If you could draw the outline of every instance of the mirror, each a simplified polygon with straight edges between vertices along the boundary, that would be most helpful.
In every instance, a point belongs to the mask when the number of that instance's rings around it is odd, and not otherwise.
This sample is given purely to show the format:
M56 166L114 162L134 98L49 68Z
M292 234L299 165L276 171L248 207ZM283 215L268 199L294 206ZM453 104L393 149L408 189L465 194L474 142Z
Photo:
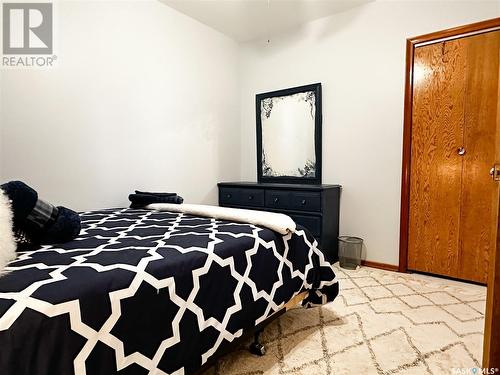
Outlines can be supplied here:
M257 166L259 182L306 183L317 184L321 183L321 83L256 95L257 143Z

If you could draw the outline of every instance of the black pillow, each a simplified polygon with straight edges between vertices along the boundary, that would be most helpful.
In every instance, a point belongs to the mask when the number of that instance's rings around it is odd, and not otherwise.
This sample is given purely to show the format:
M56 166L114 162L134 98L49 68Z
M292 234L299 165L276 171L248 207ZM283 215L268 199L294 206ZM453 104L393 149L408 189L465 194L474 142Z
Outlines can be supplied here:
M35 245L44 244L44 245L62 243L70 241L78 235L81 229L81 223L80 216L75 212L67 208L61 206L57 207L45 201L38 199L38 195L36 191L21 181L12 181L0 186L0 187L10 199L13 213L13 225L19 241Z

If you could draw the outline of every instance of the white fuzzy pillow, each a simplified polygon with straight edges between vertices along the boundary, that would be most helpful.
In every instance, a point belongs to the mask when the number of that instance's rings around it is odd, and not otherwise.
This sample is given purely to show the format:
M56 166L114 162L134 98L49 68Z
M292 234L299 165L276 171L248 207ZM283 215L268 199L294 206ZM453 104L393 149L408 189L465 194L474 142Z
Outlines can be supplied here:
M16 258L16 247L17 247L13 231L12 216L11 205L9 199L5 194L1 188L0 190L0 276L5 273L4 268L8 263Z

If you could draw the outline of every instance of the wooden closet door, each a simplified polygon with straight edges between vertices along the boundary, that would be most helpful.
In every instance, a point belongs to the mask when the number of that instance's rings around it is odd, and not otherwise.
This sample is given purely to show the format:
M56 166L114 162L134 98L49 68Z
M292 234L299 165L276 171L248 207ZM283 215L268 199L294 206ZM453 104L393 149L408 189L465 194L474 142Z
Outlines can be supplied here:
M465 38L468 42L467 51L467 71L465 109L465 136L464 147L466 151L463 158L464 162L462 189L462 200L460 224L460 236L458 277L483 283L487 283L489 256L490 250L496 240L497 217L498 211L498 184L489 175L490 168L499 161L496 157L500 149L499 144L500 139L497 118L499 79L500 31L495 31Z
M467 43L464 38L415 48L414 57L412 124L410 182L410 200L408 254L408 269L457 277L458 272L459 230L463 158L457 154L457 149L463 145L466 75Z

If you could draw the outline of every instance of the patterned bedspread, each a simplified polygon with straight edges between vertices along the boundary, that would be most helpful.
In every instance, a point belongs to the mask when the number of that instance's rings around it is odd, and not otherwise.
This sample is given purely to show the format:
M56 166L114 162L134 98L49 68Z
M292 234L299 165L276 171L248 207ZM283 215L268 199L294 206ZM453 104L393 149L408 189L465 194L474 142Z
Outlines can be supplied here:
M306 304L316 304L334 300L339 290L332 267L325 260L314 239L305 229L283 236L270 230L252 225L152 210L112 209L82 213L82 232L77 239L64 245L46 246L38 250L21 253L9 267L10 273L0 279L0 374L32 375L81 374L189 374L199 368L223 345L242 335L243 331L263 321L302 290L311 290Z

